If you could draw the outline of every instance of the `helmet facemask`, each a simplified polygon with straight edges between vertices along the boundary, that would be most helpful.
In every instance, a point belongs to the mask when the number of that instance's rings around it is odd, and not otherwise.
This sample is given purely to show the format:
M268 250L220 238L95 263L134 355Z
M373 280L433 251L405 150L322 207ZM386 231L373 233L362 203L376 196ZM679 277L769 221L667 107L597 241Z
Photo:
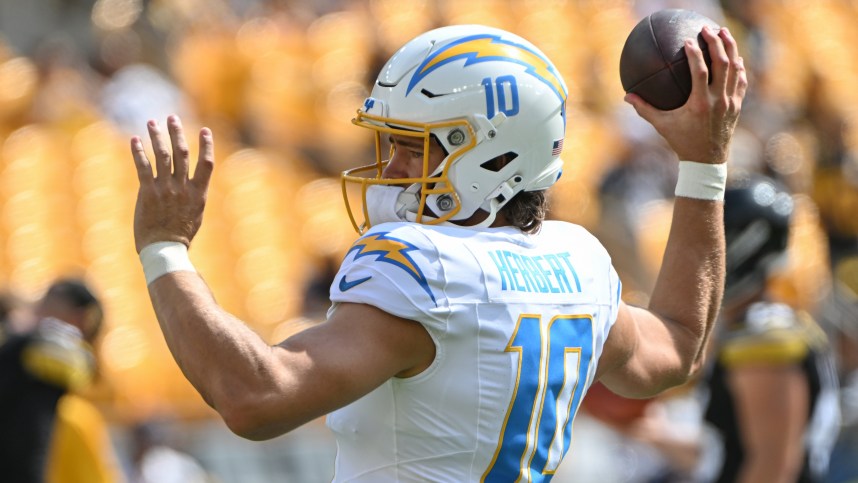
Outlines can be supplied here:
M466 120L454 120L445 122L425 124L386 118L359 111L352 123L373 130L376 155L375 163L347 170L342 174L342 187L347 210L354 228L361 234L380 221L372 218L373 208L369 204L367 193L372 187L379 186L402 189L397 194L398 209L396 215L402 221L410 221L431 225L444 223L452 219L461 209L461 201L450 180L448 174L451 166L476 144L476 136L474 130ZM423 170L421 176L410 178L383 178L383 172L393 154L393 146L387 147L386 136L400 136L418 139L423 143ZM451 144L460 144L454 151L450 152L434 170L430 171L429 153L436 137L443 132L453 139ZM364 216L360 224L353 204L348 195L350 185L358 187ZM439 142L440 147L447 148Z

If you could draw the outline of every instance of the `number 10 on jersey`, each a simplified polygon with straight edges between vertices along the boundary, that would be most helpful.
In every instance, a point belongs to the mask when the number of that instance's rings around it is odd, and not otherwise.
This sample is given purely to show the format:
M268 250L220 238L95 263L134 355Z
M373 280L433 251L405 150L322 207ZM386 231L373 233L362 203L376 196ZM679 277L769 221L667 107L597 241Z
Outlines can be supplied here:
M588 316L558 316L545 323L540 315L521 315L505 351L518 354L518 370L511 404L507 412L494 458L482 480L487 482L502 481L548 481L555 472L571 441L572 421L580 403L593 355L592 317Z

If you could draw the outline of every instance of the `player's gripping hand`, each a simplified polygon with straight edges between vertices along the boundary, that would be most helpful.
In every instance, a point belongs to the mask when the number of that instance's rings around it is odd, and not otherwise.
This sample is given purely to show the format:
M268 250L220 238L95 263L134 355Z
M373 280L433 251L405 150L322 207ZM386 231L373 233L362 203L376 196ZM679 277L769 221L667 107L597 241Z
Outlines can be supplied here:
M701 50L695 41L686 41L685 47L692 78L692 87L689 99L682 107L669 111L660 111L635 94L627 94L625 100L664 137L681 160L715 164L726 162L730 143L741 109L748 83L743 61L738 52L736 41L725 27L716 32L704 26L702 34L707 43L711 58L712 78L709 84L709 73Z
M199 136L199 155L193 178L189 177L189 152L180 119L173 114L167 120L170 143L155 121L149 121L147 126L155 157L156 176L143 147L142 140L136 136L131 139L131 147L140 185L135 209L134 224L135 245L138 253L149 244L162 241L174 241L183 243L188 247L201 225L214 162L213 136L208 128L201 129Z

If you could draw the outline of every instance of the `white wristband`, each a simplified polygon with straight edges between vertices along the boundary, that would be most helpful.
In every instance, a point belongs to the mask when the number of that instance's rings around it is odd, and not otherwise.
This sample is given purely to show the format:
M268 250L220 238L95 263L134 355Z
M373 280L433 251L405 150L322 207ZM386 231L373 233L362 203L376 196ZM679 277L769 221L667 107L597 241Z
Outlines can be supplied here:
M723 201L727 176L727 168L726 163L716 164L710 164L685 161L680 160L678 178L675 190L675 196L714 201Z
M166 241L164 242L158 242L148 245L141 250L139 257L142 264L147 286L155 280L168 273L180 271L184 271L197 272L189 258L187 248L183 243L177 242Z

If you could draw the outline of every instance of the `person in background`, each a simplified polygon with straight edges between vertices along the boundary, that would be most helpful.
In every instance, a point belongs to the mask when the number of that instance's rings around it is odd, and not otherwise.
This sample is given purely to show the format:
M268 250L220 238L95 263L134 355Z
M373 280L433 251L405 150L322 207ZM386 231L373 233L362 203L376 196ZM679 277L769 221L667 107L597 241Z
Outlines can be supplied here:
M709 394L705 420L716 428L723 441L724 458L716 482L821 482L826 474L832 446L837 437L839 422L838 383L833 354L825 333L809 314L771 300L767 293L767 282L782 262L786 252L793 206L792 196L783 185L773 179L759 175L748 175L734 180L725 193L725 230L727 245L727 274L722 315L723 321L712 360L713 366L705 382Z
M661 450L678 481L694 481L728 483L820 483L826 481L831 454L840 429L840 410L834 353L825 332L809 314L778 301L771 295L770 282L785 261L794 207L793 199L786 187L774 179L760 174L739 174L731 181L725 193L726 282L719 329L710 350L709 364L697 386L702 419L700 427L689 426L685 431L675 431L676 423L652 414L645 415L628 435Z
M33 308L33 328L25 333L10 333L0 347L0 428L0 475L9 481L42 483L46 478L59 402L65 394L87 386L94 374L95 360L91 344L99 333L103 318L100 302L82 279L65 278L53 282Z

